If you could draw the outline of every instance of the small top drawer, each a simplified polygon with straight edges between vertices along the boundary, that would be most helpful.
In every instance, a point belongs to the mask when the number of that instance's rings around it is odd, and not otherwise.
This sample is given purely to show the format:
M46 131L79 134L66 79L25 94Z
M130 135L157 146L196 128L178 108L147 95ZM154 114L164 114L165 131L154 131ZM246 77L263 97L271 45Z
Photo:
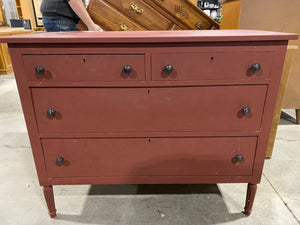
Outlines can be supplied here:
M158 53L152 55L152 80L156 81L167 80L239 80L243 80L259 78L268 78L270 74L272 62L273 52L217 52L219 53L213 52L200 53L194 52L196 53Z
M88 82L95 81L112 82L125 81L123 82L138 81L145 81L145 59L144 55L23 55L23 60L26 73L26 77L27 81L36 82L40 81L53 82L75 82L79 81Z

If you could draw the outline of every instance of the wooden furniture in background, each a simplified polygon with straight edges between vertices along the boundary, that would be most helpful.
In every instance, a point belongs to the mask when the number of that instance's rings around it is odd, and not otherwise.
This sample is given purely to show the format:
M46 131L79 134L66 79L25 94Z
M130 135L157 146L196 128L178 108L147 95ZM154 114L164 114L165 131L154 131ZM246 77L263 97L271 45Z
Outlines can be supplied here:
M219 29L219 24L209 17L192 2L188 0L163 0L165 1L157 0L139 0L135 1L127 0L120 1L116 0L91 0L87 8L88 12L93 20L105 30L110 31L120 31L159 30L193 30L197 29L201 30L214 29ZM86 26L80 21L78 28L80 30L87 30Z
M191 2L196 6L197 6L198 0L188 0Z
M0 0L0 27L8 27L9 25L7 23L3 7L3 3L2 0Z
M37 25L39 28L43 27L42 16L41 11L40 13L40 8L42 1L43 0L32 0L33 2L33 8L35 13L35 17Z
M0 74L7 74L13 72L13 70L11 60L9 53L8 48L6 43L1 43L0 46ZM4 27L0 28L0 37L13 36L18 35L31 34L35 32L32 30L24 30L24 28L2 28Z
M239 25L240 11L241 1L239 0L225 0L220 2L222 2L222 13L223 17L221 18L220 29L238 29Z
M15 0L16 7L18 16L19 19L23 19L23 14L21 5L21 1L19 0Z
M24 113L40 183L43 188L50 216L55 218L56 214L52 185L99 184L225 183L248 183L245 207L245 214L250 216L257 186L260 181L264 162L266 148L271 127L288 39L296 39L298 35L283 33L241 30L221 31L180 31L100 32L40 33L21 37L1 38L0 42L8 42L12 56L16 79Z
M277 101L274 114L269 140L266 153L266 157L271 158L273 151L276 135L279 122L281 114L282 106L283 101L287 86L291 63L292 63L292 57L294 53L298 48L298 46L288 46L287 48L287 52L281 80L280 84L279 93L278 91Z
M34 2L33 4L33 0L15 0L16 5L19 19L29 19L31 23L32 29L38 31L42 31L44 30L43 26L42 21L41 19L37 19L42 17L39 8L40 3L41 5L41 0L34 0Z

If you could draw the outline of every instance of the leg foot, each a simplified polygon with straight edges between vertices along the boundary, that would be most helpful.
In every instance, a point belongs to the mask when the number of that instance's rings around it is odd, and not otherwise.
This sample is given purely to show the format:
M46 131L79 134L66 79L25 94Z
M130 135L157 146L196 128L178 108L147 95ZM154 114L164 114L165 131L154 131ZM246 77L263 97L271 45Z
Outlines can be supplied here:
M56 212L54 198L53 190L52 186L43 186L43 191L45 199L47 204L48 210L48 212L51 218L57 217L56 216Z
M257 184L253 184L249 183L247 189L247 193L245 206L244 210L245 208L244 214L248 216L251 214L252 210L252 208L256 192L257 188Z
M296 123L299 124L300 124L300 109L295 109L296 113Z

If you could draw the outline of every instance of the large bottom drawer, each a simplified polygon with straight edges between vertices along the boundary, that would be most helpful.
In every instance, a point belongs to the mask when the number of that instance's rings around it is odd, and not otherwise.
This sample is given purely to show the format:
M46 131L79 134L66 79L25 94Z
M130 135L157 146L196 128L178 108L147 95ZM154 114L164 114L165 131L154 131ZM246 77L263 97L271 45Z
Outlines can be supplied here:
M126 176L161 176L216 175L252 175L252 170L255 153L257 137L225 137L223 138L121 138L81 139L43 139L42 142L48 177L99 177ZM62 165L57 165L57 158L63 159Z

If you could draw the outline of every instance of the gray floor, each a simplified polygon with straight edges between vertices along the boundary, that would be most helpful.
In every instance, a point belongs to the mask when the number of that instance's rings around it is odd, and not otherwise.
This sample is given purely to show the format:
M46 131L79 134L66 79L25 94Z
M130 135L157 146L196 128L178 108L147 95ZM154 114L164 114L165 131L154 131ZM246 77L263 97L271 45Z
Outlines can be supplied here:
M132 225L153 224L181 225L208 224L259 224L280 224L287 225L300 224L300 126L294 124L294 117L292 109L284 112L285 119L281 119L272 159L266 159L261 184L259 184L252 215L248 218L241 213L244 207L246 184L191 185L114 185L104 186L100 185L60 186L54 186L57 214L56 219L50 219L47 213L46 205L42 195L42 190L38 183L24 120L13 74L0 76L0 224L6 225L25 224L31 225L66 224L128 224Z

